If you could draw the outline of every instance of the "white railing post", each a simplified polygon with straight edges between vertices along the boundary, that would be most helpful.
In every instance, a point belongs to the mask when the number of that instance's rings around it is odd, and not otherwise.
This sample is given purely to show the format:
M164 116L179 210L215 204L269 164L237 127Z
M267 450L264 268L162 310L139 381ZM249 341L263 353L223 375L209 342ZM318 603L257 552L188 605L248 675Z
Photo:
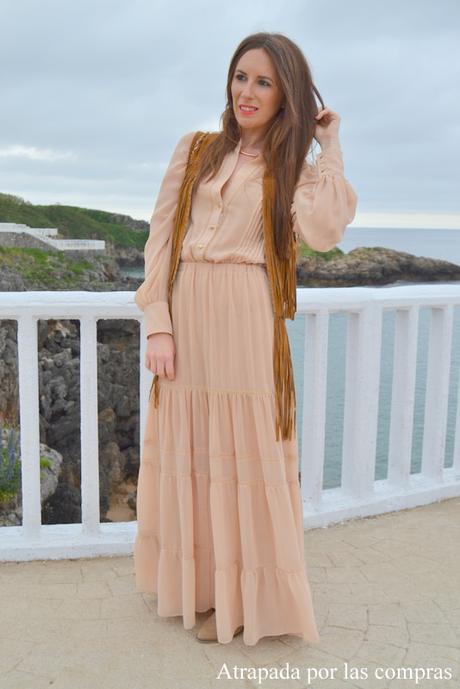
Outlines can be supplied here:
M38 352L37 319L31 316L23 316L18 319L18 355L19 389L20 441L22 493L22 521L23 535L26 542L41 537L41 505L39 402Z
M392 392L390 418L388 468L388 481L393 485L408 488L411 469L411 458L415 393L418 329L418 320L419 310L417 306L413 306L407 309L397 309L395 315L395 331L393 361Z
M97 320L92 317L83 317L80 324L80 395L81 417L81 493L82 531L86 534L91 535L98 534L100 521L99 459L98 434L98 389L97 344Z
M453 316L453 306L450 304L443 307L432 307L429 332L427 377L422 460L421 474L437 483L443 481L443 475L446 436L449 387Z
M454 477L456 480L460 480L460 376L459 376L457 388L457 404L456 415L455 432L453 452L453 467Z
M302 443L301 468L301 488L302 498L308 508L314 508L321 500L323 481L325 437L327 371L328 330L329 320L329 314L325 309L315 313L308 313L305 317L303 395Z
M355 500L361 500L371 495L374 490L379 389L382 318L382 309L379 304L370 302L357 312L350 312L349 317L347 335L345 410L342 474L342 492Z

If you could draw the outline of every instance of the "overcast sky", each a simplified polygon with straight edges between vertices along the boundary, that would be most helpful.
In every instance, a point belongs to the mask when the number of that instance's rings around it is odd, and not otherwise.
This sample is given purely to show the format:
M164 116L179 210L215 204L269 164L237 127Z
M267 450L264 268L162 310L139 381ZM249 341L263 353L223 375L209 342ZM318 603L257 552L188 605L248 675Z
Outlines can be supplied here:
M282 32L300 45L312 69L314 80L326 104L341 115L340 135L347 174L359 197L357 226L380 212L460 214L460 3L455 0L345 0L255 0L214 1L140 0L0 0L1 41L0 191L15 194L37 204L60 203L120 212L149 220L162 176L178 138L191 129L217 129L225 103L225 86L229 61L238 43L248 34L261 30Z

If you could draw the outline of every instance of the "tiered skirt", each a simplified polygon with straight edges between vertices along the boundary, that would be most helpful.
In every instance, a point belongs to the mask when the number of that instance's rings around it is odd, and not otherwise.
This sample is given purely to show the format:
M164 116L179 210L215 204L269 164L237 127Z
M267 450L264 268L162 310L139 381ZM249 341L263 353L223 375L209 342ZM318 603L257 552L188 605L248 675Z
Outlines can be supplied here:
M215 608L218 642L229 644L238 625L244 625L243 642L252 647L261 637L288 634L302 637L308 644L319 642L304 554L304 538L297 440L275 440L275 391L273 375L273 312L268 278L265 265L240 263L181 262L173 285L172 314L175 348L175 379L159 378L159 406L155 409L152 394L148 405L137 490L137 531L134 548L136 588L142 592L156 594L158 616L182 616L185 630L195 627L197 613Z

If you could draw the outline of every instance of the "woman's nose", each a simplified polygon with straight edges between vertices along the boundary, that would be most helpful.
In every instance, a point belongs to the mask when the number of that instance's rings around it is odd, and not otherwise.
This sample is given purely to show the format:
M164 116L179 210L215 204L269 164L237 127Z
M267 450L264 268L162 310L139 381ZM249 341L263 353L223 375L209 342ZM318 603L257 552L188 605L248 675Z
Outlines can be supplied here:
M245 98L251 99L253 95L252 90L253 90L252 87L248 87L246 86L242 91L241 95Z

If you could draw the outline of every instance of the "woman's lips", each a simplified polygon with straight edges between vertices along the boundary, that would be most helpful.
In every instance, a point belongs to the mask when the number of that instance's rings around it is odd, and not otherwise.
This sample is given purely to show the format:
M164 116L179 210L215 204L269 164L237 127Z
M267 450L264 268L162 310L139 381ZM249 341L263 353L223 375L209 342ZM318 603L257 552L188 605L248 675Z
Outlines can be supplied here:
M258 110L258 108L253 109L243 110L241 105L239 105L239 110L242 114L247 115L251 115L255 114Z

